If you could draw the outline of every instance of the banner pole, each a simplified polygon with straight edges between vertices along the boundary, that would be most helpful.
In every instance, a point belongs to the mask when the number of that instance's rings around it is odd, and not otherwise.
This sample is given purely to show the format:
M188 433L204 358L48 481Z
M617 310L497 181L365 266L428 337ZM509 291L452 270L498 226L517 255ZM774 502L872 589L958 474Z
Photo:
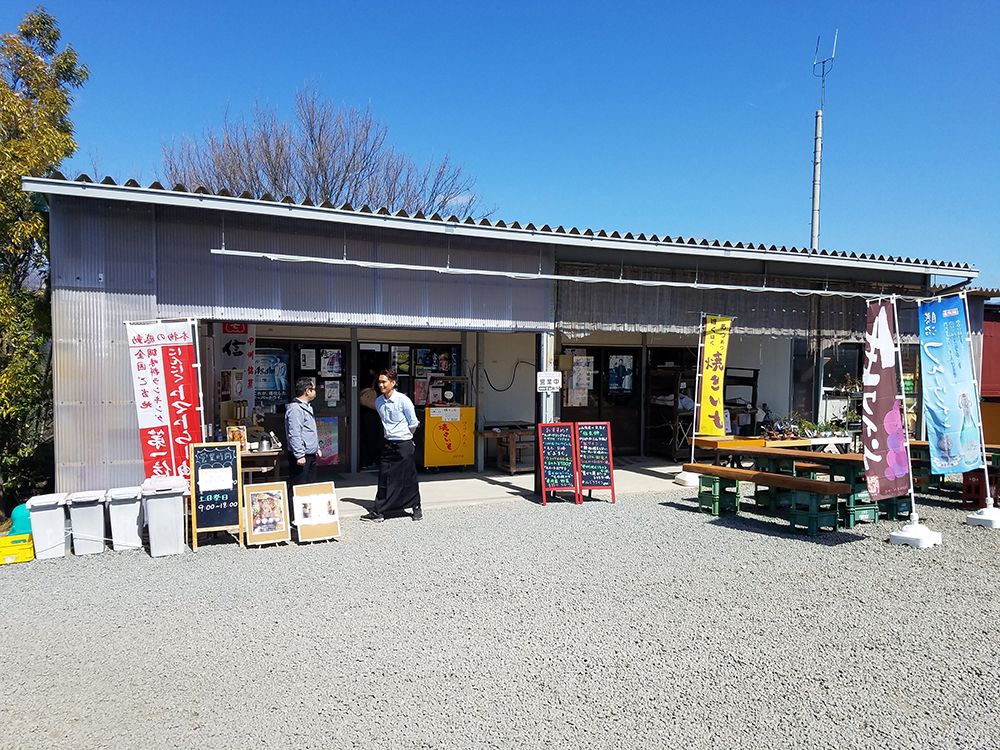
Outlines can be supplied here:
M696 372L696 377L694 391L693 395L694 399L693 420L691 434L691 463L695 463L695 439L697 435L698 427L700 396L700 381L702 377L704 340L706 332L705 329L705 322L706 314L703 310L700 315L699 334L698 361Z
M910 523L919 525L919 516L916 508L910 439L907 416L905 387L903 373L901 344L896 295L891 295L890 300L893 310L898 384L897 389L897 397L899 401L905 445L908 471L910 503L911 508L910 515Z
M1000 510L995 507L991 491L989 471L990 467L987 457L983 422L980 401L980 390L979 379L976 375L975 364L975 354L972 341L971 320L969 311L967 294L963 291L959 293L964 305L967 330L966 334L973 374L973 405L978 415L978 422L981 454L983 463L985 507L977 512L967 516L966 522L971 525L980 525L995 529L1000 527Z
M906 450L911 512L909 521L896 531L890 532L889 538L890 544L905 544L920 549L942 544L942 534L932 530L920 523L915 501L911 447L906 416L905 386L903 384L902 357L898 319L897 296L892 294L890 301L892 306L895 329L895 342L897 365L897 399L901 409L902 425Z
M697 434L698 422L699 384L702 364L703 350L704 328L706 314L703 310L700 314L699 326L698 362L696 372L695 386L693 395L694 407L692 413L692 424L689 438L691 445L690 463L695 463L695 439ZM674 483L682 486L693 487L698 485L698 475L693 473L681 470L673 479ZM678 412L680 407L680 392L674 407ZM682 373L677 376L682 377Z

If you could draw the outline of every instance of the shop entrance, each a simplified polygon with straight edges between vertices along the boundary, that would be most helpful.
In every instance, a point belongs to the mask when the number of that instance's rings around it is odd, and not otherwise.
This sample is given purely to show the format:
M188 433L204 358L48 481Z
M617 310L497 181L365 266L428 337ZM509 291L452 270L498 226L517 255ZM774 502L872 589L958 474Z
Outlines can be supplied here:
M352 415L351 406L348 402L347 375L350 369L350 346L344 342L269 340L259 339L256 352L257 367L256 402L262 412L265 429L273 431L287 446L284 424L285 406L295 397L293 393L296 379L303 376L312 378L317 388L317 396L312 403L323 457L317 460L319 477L328 477L331 472L350 471L350 436L349 421ZM282 457L282 472L287 475L287 468Z
M613 452L618 455L638 455L641 449L640 436L641 383L642 373L640 348L589 346L585 347L563 347L563 354L573 356L573 368L562 392L562 420L567 421L607 421L611 423Z
M458 344L380 343L361 342L359 346L359 460L358 465L361 470L377 468L381 456L383 432L380 420L372 405L377 394L377 375L382 369L391 368L397 371L397 389L413 401L417 417L422 426L415 438L418 466L461 465L474 463L474 447L468 458L453 464L439 464L426 458L424 439L440 418L438 413L441 408L467 407L469 397L468 378L461 376L462 348ZM448 449L469 448L468 441L474 441L474 417L470 424L446 424L444 431L451 436L441 445ZM369 388L373 390L366 398L364 391ZM455 436L461 434L460 442Z

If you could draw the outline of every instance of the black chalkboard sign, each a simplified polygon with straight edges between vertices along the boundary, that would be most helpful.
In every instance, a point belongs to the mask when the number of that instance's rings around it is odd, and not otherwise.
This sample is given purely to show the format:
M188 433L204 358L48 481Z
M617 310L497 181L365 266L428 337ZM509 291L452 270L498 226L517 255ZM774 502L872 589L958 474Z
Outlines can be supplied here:
M579 490L610 489L613 503L615 498L610 422L579 422L574 424L576 429L577 459L579 470Z
M189 464L191 480L191 505L192 549L196 549L198 532L237 528L241 528L241 517L242 477L240 455L240 444L236 442L221 443L202 443L190 445Z
M575 433L573 423L542 423L538 425L539 464L541 472L541 480L543 504L545 504L548 492L558 490L572 490L579 503L579 495L577 487L577 475Z

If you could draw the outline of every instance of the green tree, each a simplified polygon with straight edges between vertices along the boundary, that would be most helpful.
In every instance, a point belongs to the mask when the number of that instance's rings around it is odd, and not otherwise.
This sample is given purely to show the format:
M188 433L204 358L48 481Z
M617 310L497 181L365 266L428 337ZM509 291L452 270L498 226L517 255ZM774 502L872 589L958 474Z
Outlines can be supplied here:
M49 454L45 444L51 442L51 385L47 217L42 198L21 192L21 176L47 176L76 149L69 113L72 102L71 91L86 82L88 71L70 45L59 50L61 36L55 19L41 7L27 14L15 33L0 34L0 490L5 511L39 482L40 456Z

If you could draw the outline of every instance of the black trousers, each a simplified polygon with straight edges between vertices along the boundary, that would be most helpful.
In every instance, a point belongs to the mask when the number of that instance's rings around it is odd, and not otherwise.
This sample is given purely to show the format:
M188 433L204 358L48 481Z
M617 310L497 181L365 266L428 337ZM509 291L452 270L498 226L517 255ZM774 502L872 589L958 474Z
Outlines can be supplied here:
M412 440L396 441L385 440L383 444L378 487L375 502L375 512L379 514L411 508L419 508L421 504L415 461L415 447Z
M315 483L317 474L316 454L305 454L305 464L299 465L294 455L289 454L290 476L290 485L293 486Z

